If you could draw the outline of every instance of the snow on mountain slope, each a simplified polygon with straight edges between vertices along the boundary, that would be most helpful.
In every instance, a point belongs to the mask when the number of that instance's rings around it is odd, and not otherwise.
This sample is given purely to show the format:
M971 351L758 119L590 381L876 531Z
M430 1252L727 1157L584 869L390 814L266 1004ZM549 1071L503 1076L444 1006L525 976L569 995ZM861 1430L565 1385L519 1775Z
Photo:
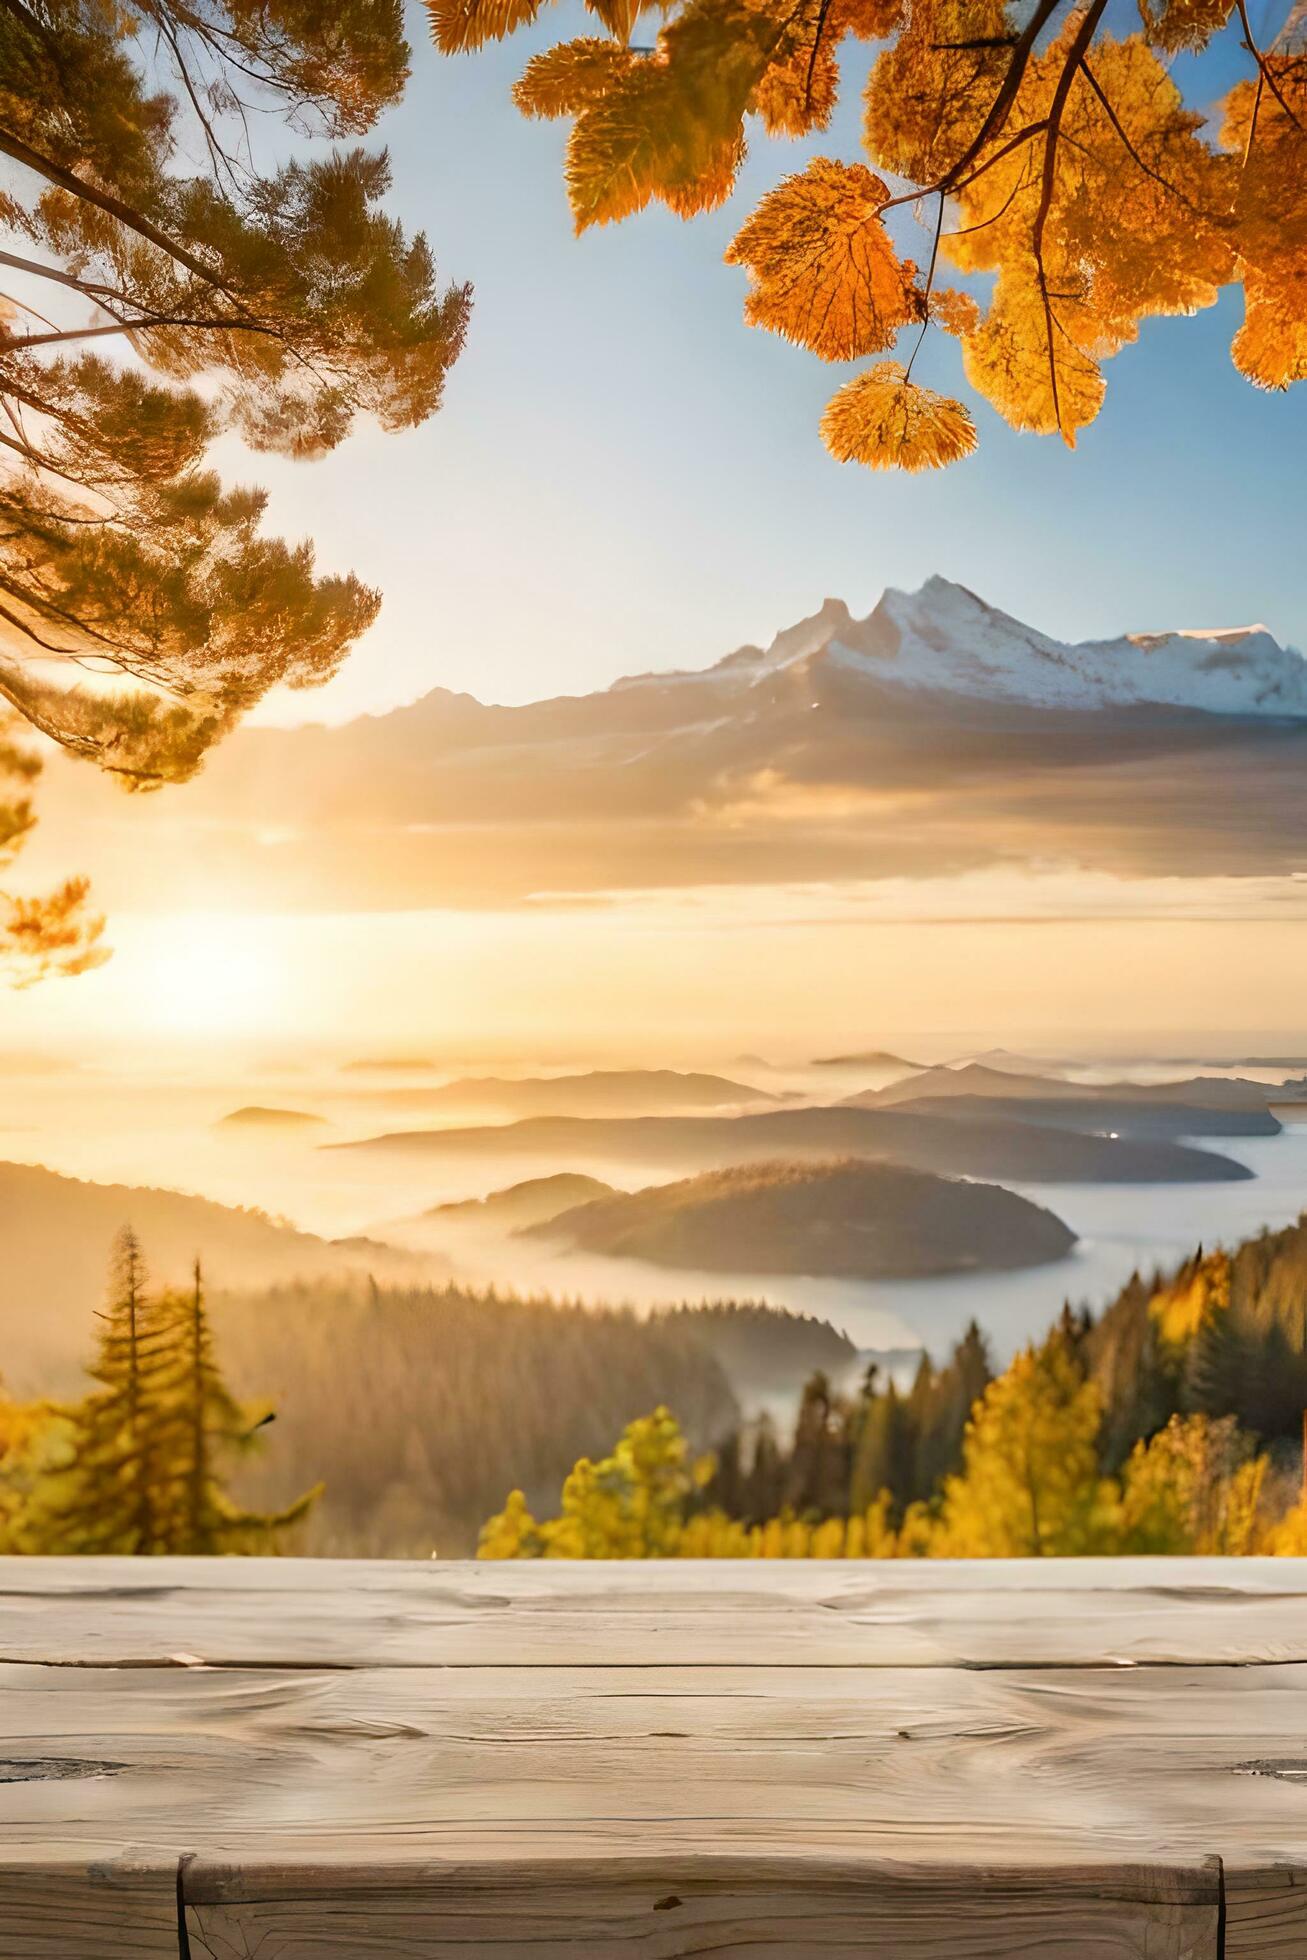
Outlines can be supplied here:
M1307 663L1297 651L1281 647L1263 625L1214 631L1130 635L1076 645L1060 643L995 609L962 587L935 576L913 595L889 589L868 619L836 629L827 646L835 663L904 686L1047 707L1098 710L1148 704L1166 705L1228 716L1307 717Z

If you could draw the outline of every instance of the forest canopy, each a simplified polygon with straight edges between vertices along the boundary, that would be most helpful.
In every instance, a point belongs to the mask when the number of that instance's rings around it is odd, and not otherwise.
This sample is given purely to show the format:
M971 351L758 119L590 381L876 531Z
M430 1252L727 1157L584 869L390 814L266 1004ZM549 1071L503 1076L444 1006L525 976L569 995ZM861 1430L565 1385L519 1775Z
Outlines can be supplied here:
M470 290L439 286L430 247L387 215L388 157L356 142L399 97L409 69L399 1L241 0L5 0L0 12L0 269L0 778L0 862L12 856L31 826L32 730L139 790L188 778L211 746L274 684L313 687L329 677L376 613L380 596L352 574L318 574L312 548L266 534L262 491L224 484L205 461L211 442L230 431L252 449L309 459L336 448L362 416L395 431L433 415L467 327ZM75 879L47 899L0 900L0 955L27 975L78 971L102 958L83 883ZM272 133L324 140L275 165L266 161Z
M831 126L850 40L875 43L864 95L862 142L867 161L820 155L772 188L739 229L725 256L749 274L744 317L832 363L866 362L830 399L820 431L837 459L917 471L967 456L978 440L970 407L914 380L914 360L931 328L958 339L968 385L1015 428L1075 440L1105 399L1104 363L1137 338L1144 319L1210 308L1225 285L1242 286L1245 315L1231 348L1236 367L1259 388L1283 389L1307 375L1307 8L1279 6L1267 45L1257 40L1245 0L1012 0L625 0L586 0L594 29L532 56L513 92L526 116L570 119L565 181L577 230L627 217L656 200L686 219L729 199L749 140L814 136ZM427 0L436 44L448 54L476 48L536 21L543 0ZM911 214L919 219L920 243L905 250Z

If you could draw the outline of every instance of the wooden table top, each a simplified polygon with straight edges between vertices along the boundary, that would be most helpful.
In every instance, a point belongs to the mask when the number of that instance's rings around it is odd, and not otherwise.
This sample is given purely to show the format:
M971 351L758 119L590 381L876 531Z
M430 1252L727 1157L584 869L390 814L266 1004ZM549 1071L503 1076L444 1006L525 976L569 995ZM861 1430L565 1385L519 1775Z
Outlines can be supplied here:
M537 1563L0 1559L0 1960L166 1955L191 1960L495 1956L495 1960L683 1960L683 1956L1125 1960L1307 1958L1307 1560Z

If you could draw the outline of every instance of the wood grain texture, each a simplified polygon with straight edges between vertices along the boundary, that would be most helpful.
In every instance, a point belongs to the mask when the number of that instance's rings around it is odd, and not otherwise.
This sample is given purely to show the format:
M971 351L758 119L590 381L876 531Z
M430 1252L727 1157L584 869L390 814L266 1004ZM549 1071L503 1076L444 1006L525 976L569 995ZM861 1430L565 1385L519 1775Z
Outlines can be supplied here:
M265 1898L194 1903L187 1910L193 1955L210 1960L300 1960L309 1955L408 1955L413 1960L472 1960L489 1952L516 1960L600 1960L636 1952L650 1960L688 1960L688 1956L821 1956L823 1960L865 1960L869 1953L923 1960L1018 1960L1018 1956L1065 1956L1065 1960L1218 1960L1219 1885L1215 1870L1125 1868L1030 1871L995 1869L963 1879L951 1865L899 1868L808 1857L782 1864L698 1858L651 1861L572 1860L540 1866L519 1865L492 1880L457 1867L428 1870L419 1882L378 1888L370 1875L324 1895L320 1874L288 1871L267 1878Z
M215 1664L309 1665L704 1665L976 1666L1307 1661L1307 1559L1137 1559L993 1561L682 1561L624 1563L251 1560L0 1559L0 1659L128 1665L200 1658Z
M182 1952L178 1889L194 1960L496 1955L498 1960L678 1960L691 1955L949 1960L1128 1960L1303 1960L1307 1953L1307 1572L1300 1561L1135 1561L936 1566L396 1566L285 1561L12 1561L0 1561L1 1652L0 1727L0 1960Z
M103 1960L106 1955L141 1956L141 1960L178 1960L176 1860L161 1866L142 1866L112 1850L104 1858L84 1865L62 1860L50 1866L5 1857L0 1863L0 1952L6 1960Z

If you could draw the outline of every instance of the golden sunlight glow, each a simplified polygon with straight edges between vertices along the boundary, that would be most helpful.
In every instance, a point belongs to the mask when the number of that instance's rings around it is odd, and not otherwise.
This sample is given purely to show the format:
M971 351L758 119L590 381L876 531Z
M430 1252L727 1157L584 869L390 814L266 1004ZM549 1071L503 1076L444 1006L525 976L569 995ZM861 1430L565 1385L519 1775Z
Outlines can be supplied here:
M151 1020L158 1029L172 1033L215 1033L222 1035L258 1030L275 1017L285 983L270 934L259 933L257 921L218 914L194 913L173 916L166 936L160 934L150 949L148 992Z

